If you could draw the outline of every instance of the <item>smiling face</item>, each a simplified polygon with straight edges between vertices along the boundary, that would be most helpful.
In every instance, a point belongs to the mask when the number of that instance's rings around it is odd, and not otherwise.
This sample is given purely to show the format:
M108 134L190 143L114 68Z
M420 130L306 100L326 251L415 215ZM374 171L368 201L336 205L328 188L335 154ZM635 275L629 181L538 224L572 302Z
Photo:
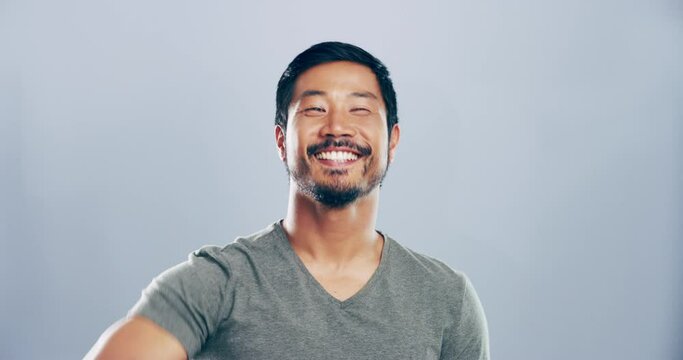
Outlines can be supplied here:
M380 184L393 157L399 137L399 128L396 124L388 137L385 105L375 74L366 66L351 62L340 61L322 64L307 70L298 77L290 105L286 133L280 126L276 126L276 139L281 158L285 161L291 178L300 192L325 205L334 208L344 207L358 198L369 194Z

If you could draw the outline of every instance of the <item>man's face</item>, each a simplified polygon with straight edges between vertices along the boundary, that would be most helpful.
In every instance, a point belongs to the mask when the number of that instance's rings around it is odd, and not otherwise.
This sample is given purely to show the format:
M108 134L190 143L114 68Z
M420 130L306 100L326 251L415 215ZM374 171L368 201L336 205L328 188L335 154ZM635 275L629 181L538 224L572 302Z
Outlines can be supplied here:
M281 158L285 162L291 177L300 191L325 205L335 208L342 207L371 192L380 184L393 157L399 137L399 128L396 124L388 137L385 106L376 76L368 67L352 62L341 61L322 64L305 71L297 79L289 109L286 134L281 127L276 126L276 139Z

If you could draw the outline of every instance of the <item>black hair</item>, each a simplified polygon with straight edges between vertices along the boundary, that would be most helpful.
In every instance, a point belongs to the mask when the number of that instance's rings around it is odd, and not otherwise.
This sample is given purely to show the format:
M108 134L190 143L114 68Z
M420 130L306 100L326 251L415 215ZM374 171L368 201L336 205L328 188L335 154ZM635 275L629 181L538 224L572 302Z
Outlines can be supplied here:
M378 81L386 109L388 132L391 133L394 124L398 123L396 95L388 69L380 60L361 48L351 44L339 42L324 42L312 46L295 57L282 74L277 87L275 125L279 125L286 129L288 118L288 110L293 94L295 83L299 75L311 68L321 64L338 61L349 61L366 66L372 70Z

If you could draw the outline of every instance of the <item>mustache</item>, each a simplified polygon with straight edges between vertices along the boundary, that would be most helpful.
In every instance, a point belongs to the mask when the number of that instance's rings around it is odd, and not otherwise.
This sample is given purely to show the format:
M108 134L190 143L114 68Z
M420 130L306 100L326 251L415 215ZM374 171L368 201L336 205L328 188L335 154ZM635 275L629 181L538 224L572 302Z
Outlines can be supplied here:
M307 147L307 155L312 156L322 150L331 147L346 147L354 150L364 156L370 155L372 153L371 148L362 146L350 140L346 139L336 140L331 139L327 139L322 142L317 144L313 144Z

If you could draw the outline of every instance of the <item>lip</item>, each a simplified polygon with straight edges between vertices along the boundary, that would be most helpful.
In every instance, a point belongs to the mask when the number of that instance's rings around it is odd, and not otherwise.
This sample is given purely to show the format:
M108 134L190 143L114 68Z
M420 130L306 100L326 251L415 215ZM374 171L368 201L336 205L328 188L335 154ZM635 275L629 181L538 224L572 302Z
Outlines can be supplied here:
M338 162L334 160L321 159L315 158L316 161L327 167L339 168L348 167L354 164L358 161L358 159L341 162Z

